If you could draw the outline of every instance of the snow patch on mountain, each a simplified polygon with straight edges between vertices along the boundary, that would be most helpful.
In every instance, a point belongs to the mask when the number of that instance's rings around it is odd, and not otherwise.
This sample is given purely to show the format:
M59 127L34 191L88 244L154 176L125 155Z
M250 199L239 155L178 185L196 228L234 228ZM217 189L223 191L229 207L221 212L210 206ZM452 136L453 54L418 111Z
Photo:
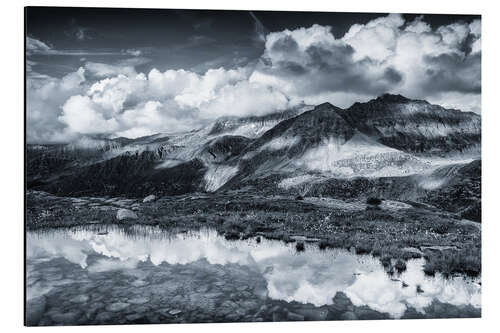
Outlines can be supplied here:
M208 169L204 176L205 190L210 192L214 192L228 182L231 178L235 176L239 170L238 167L227 166L221 165L211 165Z
M282 180L278 183L278 187L284 189L288 190L292 188L300 186L304 184L309 184L313 182L318 179L322 179L321 177L313 176L314 175L304 174L306 175L301 175L293 177L286 178Z
M300 138L296 137L277 137L263 145L260 149L260 151L265 150L270 150L275 151L292 147L300 141Z
M406 176L427 170L431 167L431 163L422 160L409 154L400 151L383 145L373 140L362 134L357 133L349 140L345 142L338 138L330 138L322 142L319 146L309 149L297 162L298 166L303 167L309 170L318 171L329 174L334 177L344 178L348 178L356 176L373 177Z
M418 185L422 188L426 190L435 190L443 186L447 181L447 179L443 178L439 179L432 177L428 178L425 178L420 181Z
M235 129L231 131L224 133L227 135L244 136L248 138L255 138L259 137L264 133L279 123L279 121L275 121L271 122L267 122L263 124L256 123L252 123L244 124L239 126Z

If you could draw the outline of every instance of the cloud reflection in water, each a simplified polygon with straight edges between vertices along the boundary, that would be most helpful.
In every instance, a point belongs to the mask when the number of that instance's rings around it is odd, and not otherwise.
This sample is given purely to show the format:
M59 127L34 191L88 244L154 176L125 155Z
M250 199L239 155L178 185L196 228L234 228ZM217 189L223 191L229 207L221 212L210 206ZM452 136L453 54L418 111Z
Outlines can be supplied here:
M165 263L171 265L181 264L185 266L204 258L211 264L224 265L230 263L248 266L261 272L267 281L268 297L275 299L311 303L317 306L332 304L332 299L338 291L343 291L356 306L366 305L375 310L389 313L396 318L402 316L408 304L420 312L435 299L456 306L469 305L481 308L481 286L476 282L480 280L458 277L446 280L439 273L434 277L426 277L422 269L423 259L411 260L407 263L407 271L393 280L387 275L377 259L367 255L356 255L344 250L319 251L316 245L307 245L305 252L298 254L292 245L287 245L281 242L263 239L259 245L254 240L236 241L228 241L210 230L177 234L166 234L157 229L148 227L131 234L117 228L111 228L106 235L100 235L91 230L56 231L49 233L27 233L27 247L28 279L30 272L29 266L35 261L63 258L92 273L136 268L139 262L150 262L156 266ZM99 259L89 263L88 258L99 254ZM418 284L425 292L419 295L416 290ZM403 287L402 280L409 286Z

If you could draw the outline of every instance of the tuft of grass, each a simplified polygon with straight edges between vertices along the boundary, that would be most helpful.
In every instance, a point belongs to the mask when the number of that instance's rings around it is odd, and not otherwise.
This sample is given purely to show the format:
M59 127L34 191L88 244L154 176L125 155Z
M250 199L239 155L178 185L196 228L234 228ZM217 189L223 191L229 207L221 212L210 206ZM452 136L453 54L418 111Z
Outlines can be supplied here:
M449 223L445 221L438 221L440 222L436 222L434 226L430 229L434 232L441 235L446 234L450 231L450 223Z
M318 245L320 250L324 250L328 248L329 244L328 241L324 240L321 240Z
M418 284L416 287L416 292L419 294L424 293L424 291L421 286L421 285Z
M239 240L240 238L240 237L239 233L231 231L224 233L224 238L227 240Z
M443 251L439 253L428 255L423 269L425 274L431 276L435 275L436 272L440 272L446 277L451 276L454 274L465 274L469 276L478 276L481 272L481 254L479 248L476 251L472 250L459 252L451 251Z
M395 264L394 266L397 272L400 273L404 272L407 268L406 264L403 260L399 259L398 259Z
M369 205L373 205L377 206L381 204L382 202L382 200L378 198L373 197L369 197L366 201L367 204Z
M391 257L387 256L384 256L380 258L380 261L383 267L387 269L388 268L391 266Z
M305 246L303 242L297 242L296 247L297 252L301 252L305 251Z

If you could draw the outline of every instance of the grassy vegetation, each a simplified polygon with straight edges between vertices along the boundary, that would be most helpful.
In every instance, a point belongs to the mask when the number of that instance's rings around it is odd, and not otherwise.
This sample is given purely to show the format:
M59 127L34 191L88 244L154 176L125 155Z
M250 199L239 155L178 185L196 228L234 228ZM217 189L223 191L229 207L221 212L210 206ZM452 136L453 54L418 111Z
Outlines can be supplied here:
M446 276L451 276L457 274L463 274L471 276L478 276L481 272L481 263L477 256L477 252L480 252L480 248L467 248L457 253L456 251L446 251L427 256L426 257L427 260L424 266L424 272L429 275L433 276L436 272L440 272Z
M406 260L422 256L426 259L425 272L430 275L440 272L446 275L458 274L476 275L481 273L481 236L480 229L472 225L462 223L451 214L419 205L404 210L364 209L364 202L358 210L328 207L311 203L304 198L298 199L294 196L270 197L244 192L230 192L217 194L198 194L164 197L154 202L142 203L136 212L140 218L135 222L142 224L156 225L169 230L187 230L207 227L214 228L228 239L241 239L258 236L292 242L291 236L298 235L319 238L319 249L336 248L354 249L358 253L369 253L380 258L382 263L390 269L404 270ZM31 230L48 227L63 227L93 223L109 224L118 223L116 219L116 210L101 210L88 206L74 207L70 200L60 198L56 199L28 193L27 218L27 228ZM447 251L431 250L427 248L437 246L448 247Z

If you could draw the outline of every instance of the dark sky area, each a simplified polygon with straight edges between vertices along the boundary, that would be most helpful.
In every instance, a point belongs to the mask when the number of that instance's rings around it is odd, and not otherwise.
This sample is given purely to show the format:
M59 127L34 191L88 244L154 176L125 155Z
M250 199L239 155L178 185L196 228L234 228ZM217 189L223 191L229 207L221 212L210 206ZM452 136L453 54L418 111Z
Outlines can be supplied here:
M136 67L140 70L147 71L152 68L163 70L168 69L187 68L200 72L212 67L242 65L259 58L264 46L256 41L256 21L248 11L144 9L57 7L28 7L26 13L27 35L42 41L55 49L69 51L56 57L44 55L36 55L33 60L37 62L39 72L58 77L64 75L79 65L83 61L109 62L125 59L130 55L123 52L130 49L142 50L142 55L149 61ZM265 33L310 26L315 24L332 26L332 33L339 39L354 23L363 24L386 13L298 12L276 11L253 11L253 15L261 22ZM425 21L434 27L460 21L470 22L478 16L466 15L425 15ZM411 14L404 14L405 20L410 21L419 15Z

